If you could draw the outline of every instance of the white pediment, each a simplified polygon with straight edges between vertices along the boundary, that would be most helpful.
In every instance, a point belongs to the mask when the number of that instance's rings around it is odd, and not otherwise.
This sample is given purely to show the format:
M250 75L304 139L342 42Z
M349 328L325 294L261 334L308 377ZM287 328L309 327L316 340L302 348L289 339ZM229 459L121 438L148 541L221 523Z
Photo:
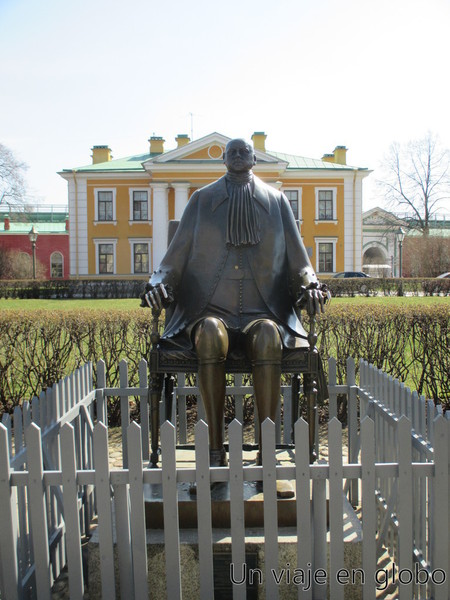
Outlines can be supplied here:
M372 225L380 225L384 226L401 225L405 222L392 213L383 209L380 207L375 207L363 213L363 223L365 226Z
M226 145L232 138L219 133L215 132L196 140L195 140L181 147L153 157L142 163L146 170L151 170L160 165L168 166L172 163L176 163L179 167L181 161L188 163L191 161L207 163L213 161L215 164L223 162L222 158ZM255 150L256 159L258 164L274 165L287 165L287 163L265 152Z

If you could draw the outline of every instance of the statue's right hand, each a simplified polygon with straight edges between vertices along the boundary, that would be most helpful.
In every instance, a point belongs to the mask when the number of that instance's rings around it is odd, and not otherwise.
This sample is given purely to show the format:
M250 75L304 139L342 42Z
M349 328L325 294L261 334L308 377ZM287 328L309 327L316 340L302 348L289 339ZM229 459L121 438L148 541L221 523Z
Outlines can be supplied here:
M147 307L161 311L166 306L170 304L174 299L172 291L170 287L161 283L155 286L154 286L149 283L146 286L145 292L141 296L141 307Z

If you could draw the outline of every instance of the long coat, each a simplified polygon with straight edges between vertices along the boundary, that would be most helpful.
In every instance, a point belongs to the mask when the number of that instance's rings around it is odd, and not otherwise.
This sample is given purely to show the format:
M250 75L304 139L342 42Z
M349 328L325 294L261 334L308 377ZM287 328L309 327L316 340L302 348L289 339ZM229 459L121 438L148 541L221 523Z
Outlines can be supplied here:
M201 317L213 294L222 273L229 251L226 242L228 195L225 176L215 182L194 192L186 208L174 237L158 270L149 278L152 285L162 283L170 285L174 290L175 304L171 307L162 340L183 339L183 333L187 327ZM278 322L285 326L290 333L284 341L287 347L295 346L295 337L306 338L306 333L297 316L294 305L300 291L301 281L300 270L311 265L288 201L283 194L255 177L253 197L259 213L261 241L256 245L247 247L248 259L255 283L270 312ZM186 337L185 343L176 344L190 346L190 339Z

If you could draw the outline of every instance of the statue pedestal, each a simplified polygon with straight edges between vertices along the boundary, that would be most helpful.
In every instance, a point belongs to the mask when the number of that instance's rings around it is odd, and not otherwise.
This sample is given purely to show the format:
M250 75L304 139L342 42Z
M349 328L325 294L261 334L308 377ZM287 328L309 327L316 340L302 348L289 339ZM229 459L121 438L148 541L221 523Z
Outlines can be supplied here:
M230 499L228 482L214 484L211 490L211 505L212 527L222 529L230 529ZM258 488L255 482L244 482L244 512L246 528L258 528L263 527L264 495ZM162 485L144 485L146 524L148 529L164 529L163 514ZM197 500L196 495L191 493L190 484L186 483L178 483L178 499L179 525L181 529L188 529L197 528ZM295 497L291 499L277 499L278 515L278 527L293 527L296 523L296 504Z
M200 599L198 534L195 528L182 528L180 532L180 549L181 581L184 600L194 600ZM212 535L215 595L216 600L229 600L232 596L232 588L230 578L230 569L232 542L229 528L213 528ZM246 562L249 569L254 570L255 577L252 585L247 585L247 600L262 600L266 598L265 587L265 544L264 529L259 527L248 527L245 533ZM149 584L154 598L166 598L166 573L164 535L164 529L147 529L147 552ZM344 563L347 570L361 568L362 552L362 542L360 522L348 503L344 501ZM278 548L280 568L290 568L293 574L297 561L298 540L296 528L291 526L279 528ZM88 544L89 598L101 600L100 561L98 530L95 530ZM296 600L298 596L298 586L286 582L285 578L280 582L279 593L280 600ZM362 587L358 582L353 585L346 585L344 589L344 600L360 600L362 596ZM120 597L118 549L114 535L114 547L117 597ZM291 500L279 500L277 505L282 506L292 504ZM262 510L263 501L250 499L246 502L254 502ZM196 505L195 499L189 501L195 511ZM238 568L235 573L236 579L242 575ZM152 501L151 506L157 510L156 503ZM327 543L329 554L329 533ZM261 580L256 576L260 572Z

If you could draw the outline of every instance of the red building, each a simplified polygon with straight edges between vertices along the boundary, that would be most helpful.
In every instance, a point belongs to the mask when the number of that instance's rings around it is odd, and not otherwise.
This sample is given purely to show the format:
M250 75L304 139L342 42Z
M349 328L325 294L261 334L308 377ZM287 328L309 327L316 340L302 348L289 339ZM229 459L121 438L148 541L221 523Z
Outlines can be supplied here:
M36 235L35 250L35 257L36 273L38 277L46 279L69 278L69 239L67 207L49 207L38 207L30 211L28 206L24 212L15 212L11 210L0 213L0 249L16 252L20 254L24 264L28 269L23 268L32 274L33 254L33 244L30 238L30 233L33 228Z

